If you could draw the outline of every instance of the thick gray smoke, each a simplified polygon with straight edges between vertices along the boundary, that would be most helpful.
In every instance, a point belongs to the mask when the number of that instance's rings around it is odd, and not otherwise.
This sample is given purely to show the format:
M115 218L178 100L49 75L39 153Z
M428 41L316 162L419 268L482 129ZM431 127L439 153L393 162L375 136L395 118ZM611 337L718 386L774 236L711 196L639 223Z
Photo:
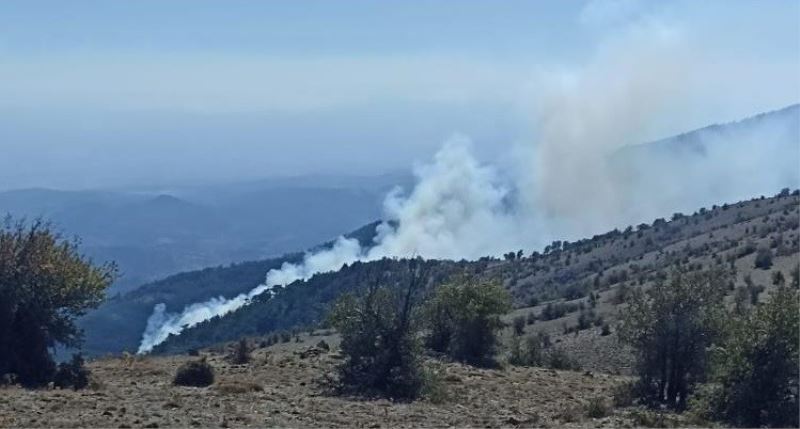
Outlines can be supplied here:
M164 304L155 306L138 352L147 352L168 337L211 317L223 315L247 304L252 297L296 280L307 279L317 273L338 270L343 264L386 257L421 256L427 258L469 259L521 249L535 250L555 239L573 239L699 207L774 192L785 186L799 186L800 134L797 108L742 124L728 132L702 131L690 143L680 140L630 148L680 105L689 61L684 60L680 37L674 31L652 24L636 25L600 46L595 57L578 71L539 72L526 96L535 102L524 104L533 118L532 136L525 141L497 149L508 160L497 167L480 163L473 155L467 137L455 137L448 140L430 163L415 168L416 186L406 195L400 189L387 196L385 203L385 223L380 226L372 247L362 248L356 240L340 237L330 249L307 254L302 262L268 272L264 284L232 299L217 298L186 307L180 314L166 314Z

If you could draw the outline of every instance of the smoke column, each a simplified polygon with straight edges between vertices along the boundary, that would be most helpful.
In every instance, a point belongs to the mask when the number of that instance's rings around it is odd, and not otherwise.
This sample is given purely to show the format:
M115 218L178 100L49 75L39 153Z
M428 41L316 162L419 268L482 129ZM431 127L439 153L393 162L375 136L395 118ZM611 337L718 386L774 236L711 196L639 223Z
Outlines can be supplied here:
M696 143L687 150L685 145L648 145L654 148L629 147L682 104L685 76L692 63L686 59L679 31L650 22L638 22L600 44L595 56L578 70L537 73L521 104L533 119L531 137L498 149L505 161L496 166L482 164L473 156L468 137L456 136L447 141L429 164L415 166L416 186L406 195L399 188L387 196L384 205L385 217L372 246L362 249L357 240L339 237L331 248L306 255L300 264L287 264L266 274L265 284L232 299L216 298L186 307L181 313L167 314L164 304L155 305L138 351L145 354L167 337L212 317L224 315L247 304L253 297L278 286L309 278L317 273L338 270L343 264L387 257L421 256L426 258L471 259L520 249L533 250L555 239L573 239L703 206L775 192L784 186L797 187L800 183L797 161L800 157L800 109L796 106L764 120L754 120L726 135L710 130L696 134Z

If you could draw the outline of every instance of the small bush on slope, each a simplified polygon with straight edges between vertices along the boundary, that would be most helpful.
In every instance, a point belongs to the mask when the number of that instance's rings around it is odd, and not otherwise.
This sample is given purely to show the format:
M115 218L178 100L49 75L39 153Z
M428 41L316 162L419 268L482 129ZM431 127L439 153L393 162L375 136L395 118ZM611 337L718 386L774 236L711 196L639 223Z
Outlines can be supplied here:
M54 385L63 388L71 388L74 390L82 389L88 386L90 371L85 367L83 358L81 354L74 354L70 362L64 362L60 363L54 377Z
M214 371L212 366L203 358L200 360L188 362L179 367L174 377L173 384L179 386L205 387L214 383Z

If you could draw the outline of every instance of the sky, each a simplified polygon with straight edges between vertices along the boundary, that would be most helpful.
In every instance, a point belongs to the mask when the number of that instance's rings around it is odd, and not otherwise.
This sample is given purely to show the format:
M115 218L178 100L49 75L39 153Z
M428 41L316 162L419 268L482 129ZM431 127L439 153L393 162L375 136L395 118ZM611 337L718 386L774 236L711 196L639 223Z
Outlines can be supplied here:
M272 1L206 0L68 1L7 0L0 2L0 189L39 187L71 189L204 183L311 174L375 174L408 169L413 163L429 159L452 134L470 136L481 159L497 157L496 146L533 136L538 124L531 107L546 93L544 74L566 78L624 40L636 37L638 27L655 28L681 51L679 96L671 109L649 125L636 139L653 140L716 122L730 121L799 102L800 90L800 1L645 1L623 0L563 1Z

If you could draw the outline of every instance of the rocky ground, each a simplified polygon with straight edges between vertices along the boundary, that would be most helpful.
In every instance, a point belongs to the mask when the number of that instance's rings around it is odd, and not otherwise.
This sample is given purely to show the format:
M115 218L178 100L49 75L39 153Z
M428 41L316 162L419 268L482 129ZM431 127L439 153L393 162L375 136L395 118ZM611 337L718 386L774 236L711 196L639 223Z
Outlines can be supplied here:
M625 377L598 373L562 371L539 368L478 369L458 364L429 362L437 373L442 388L422 400L406 403L334 396L328 392L323 381L338 360L338 354L313 347L317 337L307 337L299 343L282 344L254 351L251 362L245 365L231 365L220 352L203 352L216 371L216 383L206 388L172 386L172 378L179 365L196 357L126 357L95 360L88 365L93 372L90 388L80 391L43 389L35 390L7 387L0 389L0 427L391 427L628 427L646 425L689 424L672 416L661 416L631 408L614 408L613 389L629 380ZM590 402L601 405L592 409Z

